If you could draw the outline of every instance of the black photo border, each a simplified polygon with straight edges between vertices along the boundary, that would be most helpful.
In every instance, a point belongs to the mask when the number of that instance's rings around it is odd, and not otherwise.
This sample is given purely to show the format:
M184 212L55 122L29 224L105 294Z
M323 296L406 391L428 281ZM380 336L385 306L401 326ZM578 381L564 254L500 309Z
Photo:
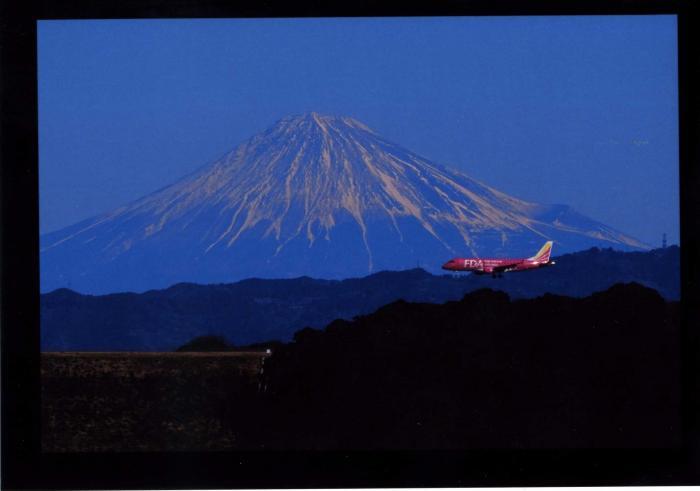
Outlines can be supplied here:
M698 168L700 65L697 13L692 1L575 0L547 1L486 0L407 3L362 0L325 4L317 0L228 2L220 0L70 0L6 0L0 4L0 73L1 111L0 142L2 226L2 301L0 305L2 317L2 487L8 489L282 488L523 486L654 485L700 484L700 454L698 450L699 338L693 326L700 326L698 287L700 173ZM672 14L678 15L679 65L680 171L683 356L683 448L666 450L573 450L329 452L255 452L52 454L40 452L38 194L38 154L36 22L43 19L409 16L466 15L621 15Z

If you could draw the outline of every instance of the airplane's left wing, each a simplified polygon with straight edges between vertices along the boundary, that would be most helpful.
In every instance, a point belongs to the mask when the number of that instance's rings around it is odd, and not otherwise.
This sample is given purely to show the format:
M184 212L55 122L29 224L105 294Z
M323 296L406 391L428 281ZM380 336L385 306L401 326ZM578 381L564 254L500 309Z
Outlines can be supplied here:
M503 264L495 267L491 270L495 273L500 273L505 272L515 267L520 263L518 262L512 262L514 263Z

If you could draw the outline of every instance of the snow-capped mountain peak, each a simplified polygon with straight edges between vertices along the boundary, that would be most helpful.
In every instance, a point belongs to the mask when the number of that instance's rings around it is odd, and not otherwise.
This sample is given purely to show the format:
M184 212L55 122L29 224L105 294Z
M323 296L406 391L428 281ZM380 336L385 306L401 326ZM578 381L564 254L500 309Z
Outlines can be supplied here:
M337 277L357 276L382 269L401 269L421 263L438 265L452 255L530 254L546 240L555 239L558 251L570 251L596 245L643 249L644 244L585 217L564 206L546 206L513 198L464 174L432 162L384 138L355 118L308 113L279 119L273 126L245 141L217 161L156 192L116 210L42 237L42 291L67 286L90 292L137 290L168 285L178 281L232 281L249 276L280 277L300 276Z

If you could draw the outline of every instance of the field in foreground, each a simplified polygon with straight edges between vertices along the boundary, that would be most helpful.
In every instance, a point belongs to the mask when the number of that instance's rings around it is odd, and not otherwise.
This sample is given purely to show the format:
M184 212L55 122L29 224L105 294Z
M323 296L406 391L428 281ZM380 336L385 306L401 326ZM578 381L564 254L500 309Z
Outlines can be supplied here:
M239 447L246 436L237 423L248 422L258 388L258 378L264 363L265 353L254 352L196 353L133 353L64 352L60 353L42 353L41 362L42 390L42 449L49 452L80 451L112 451L217 450Z

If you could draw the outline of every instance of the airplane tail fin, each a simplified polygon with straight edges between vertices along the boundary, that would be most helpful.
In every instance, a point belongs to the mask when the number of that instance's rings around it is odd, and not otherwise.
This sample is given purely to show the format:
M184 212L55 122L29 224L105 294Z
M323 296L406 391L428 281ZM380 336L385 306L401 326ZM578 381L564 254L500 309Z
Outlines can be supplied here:
M552 249L553 241L547 241L537 253L538 254L528 259L535 261L543 263L549 262Z

